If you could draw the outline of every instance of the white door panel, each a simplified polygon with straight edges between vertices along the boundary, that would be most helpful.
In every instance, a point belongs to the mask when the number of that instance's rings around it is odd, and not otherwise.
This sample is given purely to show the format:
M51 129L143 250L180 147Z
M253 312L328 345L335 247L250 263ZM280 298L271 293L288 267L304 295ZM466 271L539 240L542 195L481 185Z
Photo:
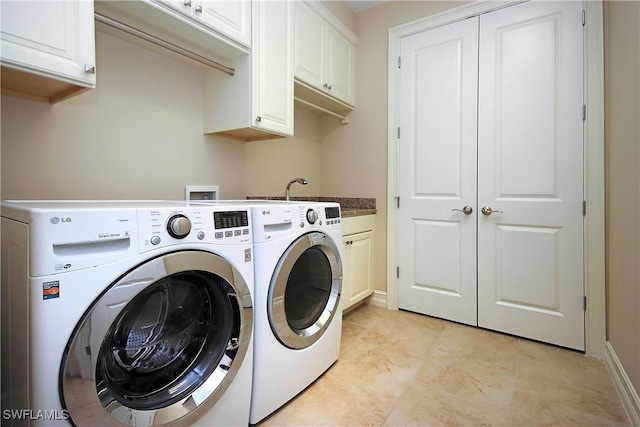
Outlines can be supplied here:
M399 194L403 207L399 213L399 257L400 277L399 296L400 308L428 314L468 324L476 324L476 211L468 215L455 209L476 205L477 73L477 19L473 18L402 39L401 104L400 128L402 133L400 153Z
M401 308L581 350L584 349L583 268L583 145L582 6L580 2L541 2L531 1L403 38L401 44L398 193L401 205L398 214L399 304ZM474 210L467 215L460 211L466 205ZM492 208L492 213L481 214L482 207Z
M478 207L487 206L503 212L478 216L478 326L579 349L584 349L583 270L582 232L583 228L582 203L583 198L582 43L581 2L529 2L484 15L480 18L479 85L480 112L478 138Z

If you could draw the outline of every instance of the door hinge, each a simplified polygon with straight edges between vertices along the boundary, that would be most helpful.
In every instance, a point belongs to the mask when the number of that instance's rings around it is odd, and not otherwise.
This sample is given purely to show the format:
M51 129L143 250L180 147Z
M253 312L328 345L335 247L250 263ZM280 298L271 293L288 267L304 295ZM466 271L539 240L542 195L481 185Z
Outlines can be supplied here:
M587 210L587 205L586 200L583 200L583 216L586 216Z
M396 275L398 279L399 277L399 270L400 270L398 266L397 268Z
M397 139L400 139L400 127L398 127L397 130Z
M401 208L400 207L400 198L398 195L396 198L397 209Z
M587 113L587 109L586 105L583 104L583 121L586 121Z
M400 70L401 66L401 58L399 55L398 60L398 67Z
M583 301L583 303L584 311L588 310L587 309L587 296L585 294Z
M584 9L582 12L582 25L585 26L586 24L586 12Z

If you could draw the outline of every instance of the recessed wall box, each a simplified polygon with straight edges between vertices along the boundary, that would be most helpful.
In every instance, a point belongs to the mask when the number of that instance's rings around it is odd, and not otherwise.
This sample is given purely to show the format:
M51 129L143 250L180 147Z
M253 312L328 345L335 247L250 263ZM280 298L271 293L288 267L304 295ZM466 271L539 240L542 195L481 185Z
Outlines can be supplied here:
M185 200L219 200L219 186L209 186L191 185L187 185L185 192Z

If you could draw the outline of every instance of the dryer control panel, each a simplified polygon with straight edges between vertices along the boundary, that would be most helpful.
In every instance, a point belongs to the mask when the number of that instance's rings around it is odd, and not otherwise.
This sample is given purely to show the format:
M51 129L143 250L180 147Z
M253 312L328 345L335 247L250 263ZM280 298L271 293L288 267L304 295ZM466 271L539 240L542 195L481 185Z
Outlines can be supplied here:
M315 226L318 227L328 227L333 228L333 226L340 225L341 221L340 210L339 205L330 205L320 203L297 207L300 220L298 226L300 228L306 228Z
M292 202L285 204L258 204L253 207L254 216L253 225L254 234L253 239L254 243L258 243L286 238L291 235L314 230L341 230L340 204L325 202Z

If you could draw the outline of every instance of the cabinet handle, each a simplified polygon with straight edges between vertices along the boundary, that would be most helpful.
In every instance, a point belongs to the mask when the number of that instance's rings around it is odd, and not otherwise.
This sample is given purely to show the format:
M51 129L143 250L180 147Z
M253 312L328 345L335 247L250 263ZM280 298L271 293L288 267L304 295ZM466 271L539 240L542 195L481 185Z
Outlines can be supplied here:
M256 119L257 122L261 122L262 119L261 116L257 116Z
M86 64L84 66L84 71L88 73L95 74L96 72L95 67L94 65Z
M188 7L191 7L191 0L184 0L184 5Z
M328 89L331 90L332 89L332 85L328 85Z
M195 11L198 13L202 13L202 8L201 4L196 4Z

